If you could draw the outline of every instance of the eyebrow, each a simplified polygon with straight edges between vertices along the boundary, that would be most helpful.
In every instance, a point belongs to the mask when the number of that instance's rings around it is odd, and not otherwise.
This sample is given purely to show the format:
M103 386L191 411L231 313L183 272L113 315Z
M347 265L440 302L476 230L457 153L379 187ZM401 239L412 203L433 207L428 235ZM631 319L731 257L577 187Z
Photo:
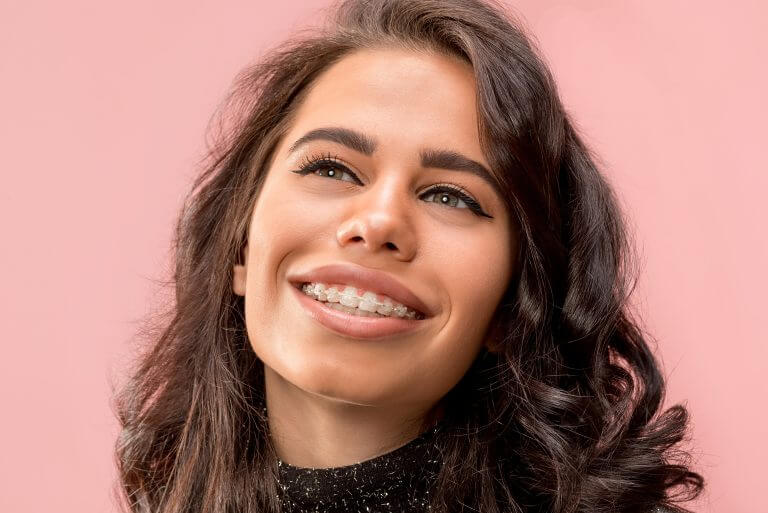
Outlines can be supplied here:
M504 197L504 193L496 180L487 168L478 162L459 153L451 150L433 149L421 149L420 155L422 167L437 168L469 173L479 177L491 186L500 199ZM289 154L293 153L301 146L315 140L325 140L337 143L370 157L376 150L378 143L375 139L363 133L351 129L340 127L325 127L311 130L295 141L288 150Z

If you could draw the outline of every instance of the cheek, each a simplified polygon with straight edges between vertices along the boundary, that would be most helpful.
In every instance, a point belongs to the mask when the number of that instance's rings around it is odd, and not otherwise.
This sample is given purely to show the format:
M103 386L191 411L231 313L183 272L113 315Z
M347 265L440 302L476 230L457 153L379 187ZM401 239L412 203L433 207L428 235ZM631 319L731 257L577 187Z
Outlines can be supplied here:
M296 249L297 244L305 244L310 241L319 239L321 234L328 232L331 226L330 218L331 212L323 198L318 195L318 201L312 201L306 194L302 194L298 187L287 180L275 179L266 183L252 215L249 239L256 242L271 253L277 254Z
M439 276L447 300L448 316L445 324L429 345L423 359L429 368L421 371L431 376L432 395L446 392L464 376L481 350L489 324L508 284L511 258L508 242L497 233L489 230L476 237L453 233L454 237L432 238L430 246L430 258Z
M322 252L317 243L328 240L331 223L321 215L318 206L307 204L306 197L298 197L297 192L282 181L267 179L254 208L249 226L245 308L246 326L251 344L257 355L264 360L277 365L276 355L285 348L285 327L293 324L288 311L280 306L293 299L286 297L286 275L296 263L311 260L313 253Z
M504 232L504 227L499 224L464 230L442 231L435 230L429 240L429 257L435 270L450 301L451 315L460 317L474 324L490 318L505 290L511 277L511 264L512 260L510 239Z

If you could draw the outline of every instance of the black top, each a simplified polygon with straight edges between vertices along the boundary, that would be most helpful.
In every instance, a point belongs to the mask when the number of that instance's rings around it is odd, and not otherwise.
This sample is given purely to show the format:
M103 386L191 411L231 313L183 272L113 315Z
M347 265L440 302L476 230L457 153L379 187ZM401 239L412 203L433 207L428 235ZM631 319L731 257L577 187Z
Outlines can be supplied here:
M278 496L283 511L287 513L306 513L311 512L334 513L379 513L398 512L419 513L429 511L430 490L441 465L440 454L436 444L436 435L445 430L440 421L437 425L400 448L366 461L346 466L327 468L308 468L294 466L278 460ZM671 513L666 508L656 507L648 513Z
M435 443L435 435L441 431L441 423L401 447L372 459L346 466L329 468L313 468L297 467L278 460L279 498L284 511L291 513L317 512L332 513L353 513L420 512L428 510L430 488L440 468L439 452Z

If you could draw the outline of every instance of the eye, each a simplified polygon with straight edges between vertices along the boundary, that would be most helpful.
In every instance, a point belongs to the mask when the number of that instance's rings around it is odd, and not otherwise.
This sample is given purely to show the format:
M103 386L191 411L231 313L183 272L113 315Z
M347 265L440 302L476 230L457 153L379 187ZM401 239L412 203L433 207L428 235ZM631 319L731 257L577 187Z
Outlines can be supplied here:
M356 183L362 186L362 183L348 168L336 160L337 158L329 154L326 156L307 158L298 170L292 172L302 175L306 175L311 173L315 173L319 176L323 176L335 179L341 181L346 181ZM342 178L345 174L352 178L351 180Z
M424 196L431 196L435 199L429 201L444 205L454 206L461 203L467 206L459 207L468 209L478 216L491 217L484 212L480 204L460 187L450 184L438 184L429 190ZM455 200L451 200L452 196Z
M424 198L433 197L425 201L454 208L468 210L480 217L494 218L485 212L480 204L462 188L452 184L442 183L434 186L421 196ZM324 156L306 158L300 169L291 171L303 176L312 173L341 181L349 182L364 185L344 164L338 162L337 157L328 154ZM352 179L343 179L344 174ZM459 203L466 206L458 208Z

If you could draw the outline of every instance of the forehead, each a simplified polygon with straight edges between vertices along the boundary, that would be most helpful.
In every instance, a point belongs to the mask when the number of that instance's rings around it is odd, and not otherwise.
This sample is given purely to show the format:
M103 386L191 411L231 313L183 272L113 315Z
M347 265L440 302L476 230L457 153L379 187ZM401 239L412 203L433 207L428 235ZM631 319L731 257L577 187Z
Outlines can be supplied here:
M381 141L383 147L390 143L400 148L416 148L426 146L449 147L482 161L477 124L476 93L475 79L470 64L454 57L402 49L365 49L347 55L320 74L310 87L296 114L291 132L295 135L320 126L335 124L369 133Z

